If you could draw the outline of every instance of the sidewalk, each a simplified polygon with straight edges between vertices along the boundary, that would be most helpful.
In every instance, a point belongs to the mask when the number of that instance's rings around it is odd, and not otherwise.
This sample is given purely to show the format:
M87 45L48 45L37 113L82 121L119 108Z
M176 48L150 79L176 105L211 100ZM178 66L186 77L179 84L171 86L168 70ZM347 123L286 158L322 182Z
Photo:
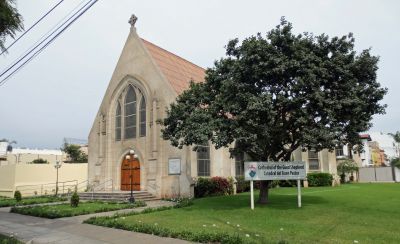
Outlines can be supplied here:
M126 209L109 212L92 214L58 219L48 219L11 213L9 213L9 208L0 208L0 233L9 235L12 234L20 240L33 244L51 243L72 244L88 244L111 243L115 244L130 243L144 243L148 244L157 243L163 244L172 243L189 243L180 239L164 238L151 235L103 227L86 224L82 224L82 221L94 216L108 216L118 212L121 213L135 211L140 211L146 208L150 208L173 205L171 202L161 201L152 201L147 203L149 206L135 209Z

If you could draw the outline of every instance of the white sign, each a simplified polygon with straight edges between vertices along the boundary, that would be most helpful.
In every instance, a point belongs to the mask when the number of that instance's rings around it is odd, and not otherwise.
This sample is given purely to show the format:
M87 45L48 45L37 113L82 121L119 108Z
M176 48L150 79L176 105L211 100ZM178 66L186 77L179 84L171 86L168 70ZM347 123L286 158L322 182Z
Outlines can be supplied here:
M170 158L168 162L169 170L169 174L172 175L179 175L181 172L181 159L179 158L171 158L171 160Z
M258 180L297 180L306 178L306 172L305 163L301 161L293 161L289 162L245 162L245 180L251 180L249 181Z
M301 187L300 180L306 179L306 173L305 162L299 161L293 161L289 162L245 162L245 180L249 180L250 182L251 209L254 210L254 197L253 180L297 180L298 206L300 209L301 205Z

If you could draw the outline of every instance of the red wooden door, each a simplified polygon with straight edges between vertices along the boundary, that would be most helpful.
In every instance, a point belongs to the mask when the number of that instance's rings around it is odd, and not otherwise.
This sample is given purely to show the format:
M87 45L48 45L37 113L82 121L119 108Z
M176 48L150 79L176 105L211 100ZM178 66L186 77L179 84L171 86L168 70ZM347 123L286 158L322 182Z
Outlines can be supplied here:
M140 164L138 160L136 159L126 159L122 162L121 171L121 190L124 191L130 191L131 189L131 184L134 191L140 191Z

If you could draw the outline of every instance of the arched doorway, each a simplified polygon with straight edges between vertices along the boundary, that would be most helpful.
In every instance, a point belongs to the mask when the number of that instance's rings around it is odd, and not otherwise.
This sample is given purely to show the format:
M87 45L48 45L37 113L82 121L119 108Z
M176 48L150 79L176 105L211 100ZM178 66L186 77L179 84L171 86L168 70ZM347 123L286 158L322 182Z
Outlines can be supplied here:
M125 158L124 159L121 166L121 188L119 188L123 191L130 191L132 185L132 190L136 191L140 191L140 163L138 159L132 158L129 159Z

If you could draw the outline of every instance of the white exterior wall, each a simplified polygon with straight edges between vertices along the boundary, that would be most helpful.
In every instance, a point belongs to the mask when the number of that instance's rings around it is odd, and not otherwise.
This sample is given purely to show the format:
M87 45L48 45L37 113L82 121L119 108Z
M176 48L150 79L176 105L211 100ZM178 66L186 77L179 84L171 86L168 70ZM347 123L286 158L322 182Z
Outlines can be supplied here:
M360 153L361 163L362 161L362 167L367 167L373 165L371 157L371 154L367 139L362 139L363 147L363 152Z

